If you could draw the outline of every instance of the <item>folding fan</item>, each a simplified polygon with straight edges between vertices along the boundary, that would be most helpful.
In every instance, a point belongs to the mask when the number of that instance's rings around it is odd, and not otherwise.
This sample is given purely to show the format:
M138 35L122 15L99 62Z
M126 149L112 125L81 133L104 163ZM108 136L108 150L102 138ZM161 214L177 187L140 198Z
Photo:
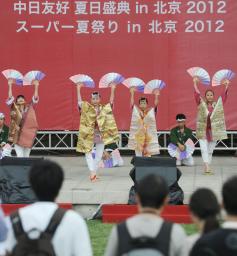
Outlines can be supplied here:
M223 80L228 79L226 80L231 80L235 77L235 73L233 71L226 69L222 69L224 70L221 70L215 73L215 74L212 79L212 86L218 86L222 84Z
M7 79L13 79L17 86L18 85L20 86L23 85L23 76L19 71L12 69L9 69L2 71L2 73L5 77Z
M123 81L123 83L126 87L130 88L134 87L136 90L136 91L140 92L144 92L144 89L145 85L144 81L138 78L134 77L130 78L127 78L127 79Z
M123 76L117 73L112 72L112 73L105 74L100 80L99 84L99 88L105 88L109 87L111 83L113 83L117 85L118 84L122 83L125 79Z
M76 74L78 75L71 76L69 79L76 84L81 83L86 87L90 88L94 88L95 86L95 84L92 78L87 75L81 74Z
M34 80L38 80L38 81L42 80L45 76L45 74L43 72L39 71L35 70L37 71L29 71L24 77L23 81L23 85L31 85Z
M156 91L154 90L161 90L166 86L165 82L164 82L161 80L152 80L148 82L145 87L144 92L146 94L152 94Z
M205 69L198 67L193 67L191 68L190 68L186 71L193 77L197 77L200 81L202 84L206 85L210 85L210 77L208 73Z
M180 149L175 145L171 143L168 146L168 151L171 156L174 157L179 160L182 160L191 156L193 153L195 149L195 147L193 141L190 139L188 139L185 144L185 149L184 151L180 151Z

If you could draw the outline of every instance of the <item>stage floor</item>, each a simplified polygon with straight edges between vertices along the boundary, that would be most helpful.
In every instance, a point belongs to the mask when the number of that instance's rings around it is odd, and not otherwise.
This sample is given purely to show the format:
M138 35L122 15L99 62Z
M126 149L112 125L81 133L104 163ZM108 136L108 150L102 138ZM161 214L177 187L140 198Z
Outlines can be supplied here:
M101 169L99 173L100 175L100 180L95 183L91 183L89 179L89 174L84 157L46 157L59 163L62 165L65 171L65 180L63 187L57 201L64 203L71 203L75 205L96 205L106 203L127 204L129 190L133 183L132 182L129 176L129 172L133 166L130 163L132 157L124 157L125 165L122 167L107 169ZM221 199L221 188L224 181L229 177L236 174L237 175L237 157L222 157L213 157L213 169L216 173L213 175L203 175L202 170L202 162L200 157L195 157L195 167L185 167L181 166L182 176L179 183L183 190L185 195L185 203L188 203L191 193L198 188L203 187L207 187L211 189L215 192L219 199Z

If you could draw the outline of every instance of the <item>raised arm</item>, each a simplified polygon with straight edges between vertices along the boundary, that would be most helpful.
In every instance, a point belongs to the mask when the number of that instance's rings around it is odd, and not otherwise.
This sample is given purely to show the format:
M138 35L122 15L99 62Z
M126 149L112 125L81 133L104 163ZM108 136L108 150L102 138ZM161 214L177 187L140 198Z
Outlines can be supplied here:
M12 91L12 86L14 82L14 81L13 79L9 79L8 82L8 97L6 101L6 103L9 107L10 106L13 104L14 100L13 94Z
M12 89L13 81L14 83L13 79L9 79L8 82L8 99L11 99L13 96Z
M160 90L157 90L155 93L155 101L154 102L155 108L157 108L159 101Z
M194 89L196 93L200 94L200 92L198 88L199 79L196 77L194 77L193 80L194 85Z
M78 106L81 107L82 101L81 93L81 89L83 86L83 84L82 83L78 83L77 86L77 94Z
M222 85L226 86L225 87L224 91L221 96L222 98L223 103L225 103L227 99L228 91L230 83L230 81L226 79L225 79L222 84Z
M196 102L199 106L201 99L201 97L200 92L198 88L199 79L196 77L194 77L193 80L195 93L194 93Z
M111 86L111 91L110 100L110 104L113 105L114 104L114 100L115 94L116 84L112 83Z
M39 99L39 81L38 80L34 80L33 82L34 88L34 92L32 100L34 104L38 103Z
M130 106L133 107L134 105L134 97L135 89L136 88L132 87L130 89L131 96L130 101Z

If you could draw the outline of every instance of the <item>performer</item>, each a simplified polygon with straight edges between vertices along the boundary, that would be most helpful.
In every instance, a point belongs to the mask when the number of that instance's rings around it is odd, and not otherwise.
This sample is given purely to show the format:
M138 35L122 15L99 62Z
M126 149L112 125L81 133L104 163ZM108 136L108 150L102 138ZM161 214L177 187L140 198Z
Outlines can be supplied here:
M13 145L15 149L17 157L29 157L33 143L37 133L38 125L34 108L34 104L38 103L39 99L38 93L39 83L38 79L33 81L34 89L34 94L31 103L27 104L24 95L17 95L15 102L12 92L13 79L9 79L8 82L9 87L8 96L6 103L10 108L10 116L11 118L9 128L8 144ZM8 149L6 146L6 152Z
M218 98L217 102L214 101L214 92L211 90L207 90L205 93L205 98L202 98L199 91L198 86L199 81L197 77L194 77L193 82L194 80L195 98L196 102L198 106L197 123L196 131L196 135L199 140L203 162L204 162L204 174L212 174L212 169L211 171L210 165L212 161L212 155L216 145L216 142L219 140L227 139L224 111L223 106L227 100L228 89L230 82L229 80L225 79L222 84L225 85L225 89L221 97Z
M111 90L110 103L106 104L105 105L101 104L101 95L97 92L93 92L91 96L91 103L82 100L81 94L80 90L83 85L82 83L77 83L78 104L81 116L80 119L80 124L78 141L77 146L77 152L85 153L85 156L90 173L90 181L95 182L98 178L97 173L99 162L101 161L104 150L104 146L113 143L117 143L119 139L118 131L112 110L114 100L115 88L116 88L115 84L111 84ZM93 160L93 150L95 144L96 154Z
M5 117L4 113L1 113L0 111L0 160L2 157L2 150L3 148L6 144L8 139L8 135L9 129L7 125L5 125Z
M1 113L0 111L0 147L2 148L7 142L9 129L8 127L5 123L5 117L4 113Z
M135 88L132 87L130 90L131 94L131 98L132 116L130 128L130 132L128 146L129 149L135 150L135 156L144 156L149 157L153 155L159 154L159 147L157 135L156 118L157 109L158 103L158 98L160 94L160 90L156 90L155 95L155 102L153 108L148 108L148 99L144 97L139 99L139 107L134 104L134 96Z
M172 144L177 146L181 152L184 152L186 149L185 143L189 140L192 140L192 130L186 127L186 117L185 115L181 113L176 115L177 126L171 130L170 135L170 140ZM194 165L194 161L192 155L190 156L185 158L181 160L177 158L176 163L177 166L184 165L188 166L192 166Z

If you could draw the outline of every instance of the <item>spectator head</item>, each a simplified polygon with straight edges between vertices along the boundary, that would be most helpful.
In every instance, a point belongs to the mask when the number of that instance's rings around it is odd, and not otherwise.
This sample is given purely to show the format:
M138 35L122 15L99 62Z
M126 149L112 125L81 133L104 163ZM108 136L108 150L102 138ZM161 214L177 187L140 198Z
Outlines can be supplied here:
M62 169L57 163L47 160L43 160L41 161L40 161L34 165L32 167L29 174L29 180L33 190L35 194L39 201L49 201L54 202L59 192L63 182L64 178L64 174Z
M163 207L168 201L168 195L169 191L168 186L165 180L161 177L157 175L152 174L145 176L139 183L138 181L137 190L137 195L138 203L141 208L148 208L159 209Z
M237 216L237 196L236 198L237 192L237 176L233 176L224 183L222 190L223 204L226 211L228 215L230 215Z
M186 116L182 113L176 115L176 120L177 124L180 128L184 128L186 120Z
M4 113L1 113L0 111L0 127L2 127L3 126L5 121L5 117Z
M141 97L139 100L139 106L142 110L146 110L148 103L148 99L145 97Z
M99 92L95 91L97 92L93 92L91 95L91 104L95 106L100 104L101 100L101 94L100 96Z
M18 95L16 98L16 104L20 105L24 105L26 101L25 102L25 98L24 95Z
M207 233L218 228L219 228L219 226L218 215L220 211L220 207L218 203L217 199L215 195L210 189L206 188L200 188L193 193L191 197L189 206L191 213L192 218L194 222L198 225L202 223L204 224L202 230L203 233Z

